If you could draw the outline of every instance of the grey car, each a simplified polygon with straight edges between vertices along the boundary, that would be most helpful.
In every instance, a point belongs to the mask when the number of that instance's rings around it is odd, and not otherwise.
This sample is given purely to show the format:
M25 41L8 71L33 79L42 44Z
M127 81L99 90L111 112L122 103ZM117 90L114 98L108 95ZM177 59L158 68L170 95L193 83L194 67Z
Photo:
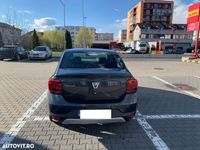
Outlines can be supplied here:
M36 47L32 50L30 51L29 56L28 54L29 59L47 59L52 57L52 50L47 46L38 46Z
M127 69L124 63L120 57L116 52L111 50L93 49L71 49L65 51L61 59L55 72L48 82L48 90L49 112L50 120L59 123L67 124L98 123L124 122L131 120L135 116L137 103L137 94L138 82Z
M16 45L18 46L12 45L10 46L6 46L2 48L0 48L0 60L6 59L10 59L18 61L24 58L27 58L28 57L28 53L23 47Z

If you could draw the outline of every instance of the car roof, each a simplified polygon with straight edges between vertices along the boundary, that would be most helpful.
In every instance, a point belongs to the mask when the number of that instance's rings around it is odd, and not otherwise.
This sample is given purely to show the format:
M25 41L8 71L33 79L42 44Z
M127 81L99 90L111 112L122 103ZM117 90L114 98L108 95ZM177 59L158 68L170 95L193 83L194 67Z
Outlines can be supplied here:
M116 51L108 49L104 49L92 48L74 48L72 49L66 49L65 52L103 52L116 53Z

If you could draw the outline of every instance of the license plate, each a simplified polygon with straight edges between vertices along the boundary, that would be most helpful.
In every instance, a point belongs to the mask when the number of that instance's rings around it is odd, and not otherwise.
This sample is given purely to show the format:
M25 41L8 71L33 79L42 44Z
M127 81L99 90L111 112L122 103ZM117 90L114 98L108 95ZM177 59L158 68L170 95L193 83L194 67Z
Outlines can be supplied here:
M111 110L80 110L80 119L111 119Z

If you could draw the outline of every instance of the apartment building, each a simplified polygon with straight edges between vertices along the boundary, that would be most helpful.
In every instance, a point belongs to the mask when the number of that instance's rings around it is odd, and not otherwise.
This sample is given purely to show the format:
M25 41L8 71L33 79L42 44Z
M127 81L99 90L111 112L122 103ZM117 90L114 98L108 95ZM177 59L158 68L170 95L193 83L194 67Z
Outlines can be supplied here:
M126 42L127 34L127 30L125 29L121 30L120 30L118 34L118 43L122 43Z
M128 11L127 32L127 41L132 41L134 37L133 36L133 31L136 26L134 26L138 23L156 25L162 25L167 26L172 24L173 14L174 3L173 1L155 0L142 0L137 4L132 8L132 9Z
M63 31L68 30L70 32L72 40L73 47L77 47L76 42L76 37L78 33L82 27L83 26L68 26L64 27L62 26L58 26L54 28L59 31ZM85 27L88 29L92 32L93 36L94 37L95 37L96 29L93 27Z
M163 26L158 26L148 25L150 26L141 23L137 23L133 32L134 39L132 42L128 42L124 44L129 47L130 47L132 43L134 45L137 41L141 41L149 43L150 49L158 49L160 43L162 43L162 50L165 50L166 47L170 46L174 48L181 47L182 47L185 52L190 46L191 46L193 34L192 32L187 32L186 29L186 25L184 24L173 24L167 27Z
M20 29L5 23L0 23L0 30L2 37L4 45L9 45L16 44L20 43L20 39L22 30Z
M96 33L95 36L95 41L113 41L114 39L114 33Z

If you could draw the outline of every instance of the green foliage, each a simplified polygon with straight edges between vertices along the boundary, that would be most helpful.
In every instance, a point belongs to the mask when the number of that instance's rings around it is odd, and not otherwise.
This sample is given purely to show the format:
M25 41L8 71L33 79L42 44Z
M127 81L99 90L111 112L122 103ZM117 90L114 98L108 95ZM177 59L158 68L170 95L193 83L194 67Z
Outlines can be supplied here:
M0 31L0 47L3 47L4 45L2 35Z
M42 38L41 36L41 41L43 45L47 45L53 49L63 49L63 45L64 33L60 31L44 31Z
M39 38L37 34L35 28L33 32L32 43L34 49L36 46L40 46L40 43Z
M67 29L65 33L66 49L71 49L72 47L72 41L70 33Z
M87 48L91 47L93 42L94 38L92 31L86 28L82 28L78 33L76 39L76 43L78 46L78 47L82 48L86 48L87 46Z

